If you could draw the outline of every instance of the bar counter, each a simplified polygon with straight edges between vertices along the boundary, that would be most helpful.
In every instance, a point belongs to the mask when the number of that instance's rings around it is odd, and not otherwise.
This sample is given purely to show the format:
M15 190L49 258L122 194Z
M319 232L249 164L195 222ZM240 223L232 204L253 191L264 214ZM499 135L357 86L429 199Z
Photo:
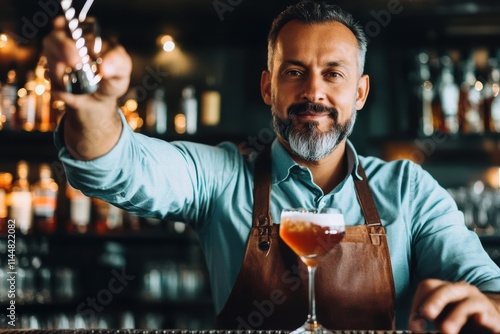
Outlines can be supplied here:
M5 334L289 334L291 331L283 330L209 330L211 329L203 330L166 329L152 330L130 329L59 329L55 330L33 329L0 329L0 333ZM407 330L332 330L332 334L437 334L440 332L434 331L429 331L415 332Z

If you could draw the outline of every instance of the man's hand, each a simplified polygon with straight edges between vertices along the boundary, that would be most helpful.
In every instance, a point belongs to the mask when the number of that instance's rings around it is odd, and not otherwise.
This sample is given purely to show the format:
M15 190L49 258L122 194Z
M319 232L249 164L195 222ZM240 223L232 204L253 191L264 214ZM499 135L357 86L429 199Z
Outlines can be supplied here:
M114 47L102 55L102 62L99 66L99 72L102 76L98 89L94 94L73 95L65 92L63 78L68 68L73 69L81 62L75 43L68 35L66 29L66 23L64 17L57 17L53 22L53 31L44 39L43 48L43 54L47 57L48 65L48 76L51 82L53 98L63 101L66 106L64 138L66 146L75 158L85 160L90 160L107 153L117 142L121 133L122 127L121 121L117 112L117 99L126 93L130 82L130 76L132 69L132 60L123 47Z
M427 320L433 322L437 329L445 333L458 333L462 331L469 333L500 333L500 296L491 295L487 295L483 293L476 287L464 282L453 283L435 279L427 279L420 283L415 294L409 321L409 329L413 331L423 331Z

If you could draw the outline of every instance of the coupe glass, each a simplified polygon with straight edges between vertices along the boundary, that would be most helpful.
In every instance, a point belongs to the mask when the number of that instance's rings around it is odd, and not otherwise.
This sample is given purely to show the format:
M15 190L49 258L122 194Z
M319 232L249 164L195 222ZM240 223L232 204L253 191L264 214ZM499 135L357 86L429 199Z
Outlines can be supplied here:
M316 316L314 281L316 269L322 257L330 250L341 241L345 234L345 223L341 210L332 208L316 209L292 208L294 209L283 209L281 215L280 236L289 247L298 255L308 268L309 288L309 310L306 322L299 328L293 331L292 334L305 333L311 334L322 333L332 333L318 323Z

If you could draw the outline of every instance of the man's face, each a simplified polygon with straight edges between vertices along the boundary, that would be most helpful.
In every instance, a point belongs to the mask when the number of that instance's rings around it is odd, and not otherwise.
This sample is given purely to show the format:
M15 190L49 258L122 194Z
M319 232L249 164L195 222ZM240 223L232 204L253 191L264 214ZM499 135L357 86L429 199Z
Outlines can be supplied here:
M276 130L280 140L285 141L297 155L306 160L319 160L329 154L351 132L357 112L364 104L368 90L368 76L359 77L358 60L358 43L352 32L342 24L337 22L307 24L297 21L291 21L285 25L279 33L270 72L264 71L261 82L261 90L265 102L271 106Z

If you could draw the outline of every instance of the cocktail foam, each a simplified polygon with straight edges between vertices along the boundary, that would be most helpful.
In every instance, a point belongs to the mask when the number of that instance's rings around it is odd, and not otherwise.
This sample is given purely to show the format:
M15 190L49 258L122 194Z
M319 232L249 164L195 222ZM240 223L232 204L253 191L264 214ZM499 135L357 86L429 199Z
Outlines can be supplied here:
M345 224L343 214L337 212L327 213L318 213L303 211L305 212L297 211L283 211L281 215L282 222L285 217L292 221L297 221L313 223L314 224L325 227L333 227L331 226L345 227ZM341 229L345 231L345 228Z

